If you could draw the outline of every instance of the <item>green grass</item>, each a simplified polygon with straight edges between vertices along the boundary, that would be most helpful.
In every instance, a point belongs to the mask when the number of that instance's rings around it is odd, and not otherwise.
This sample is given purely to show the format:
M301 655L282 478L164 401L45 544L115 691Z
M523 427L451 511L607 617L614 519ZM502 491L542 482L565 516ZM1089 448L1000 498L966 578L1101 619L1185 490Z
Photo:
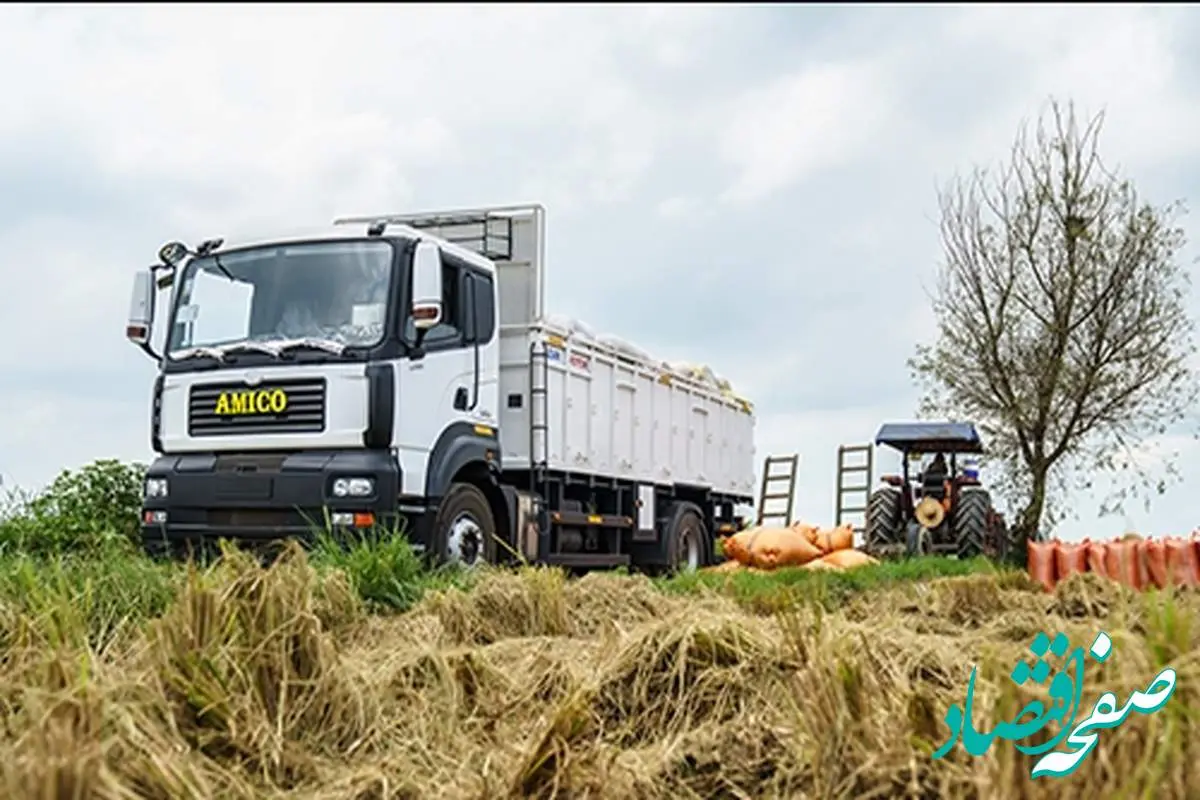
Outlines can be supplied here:
M176 596L185 572L183 565L158 563L127 550L115 547L105 552L42 554L7 554L0 558L0 608L38 623L33 627L58 639L54 644L67 644L79 632L85 632L90 646L101 650L122 632L162 613ZM0 636L14 636L18 633L7 625L0 625Z
M103 648L122 632L164 612L182 587L188 568L185 563L153 561L124 544L113 544L104 549L72 553L7 553L0 555L0 607L41 622L40 631L86 631L90 646ZM828 610L835 609L857 594L898 584L941 577L1002 571L983 559L960 561L948 558L930 557L900 562L886 562L841 573L786 569L771 573L696 573L656 579L656 584L664 593L683 594L709 590L727 594L749 609L766 613L802 604L818 604ZM403 536L375 533L350 542L320 535L310 554L310 561L320 575L339 570L369 610L378 614L407 611L429 591L452 587L470 589L472 575L463 571L428 569Z
M728 573L696 573L665 578L658 581L661 588L670 593L689 593L705 588L728 594L747 607L765 611L776 610L797 604L818 604L828 610L835 609L857 594L900 584L946 577L985 573L992 574L1009 571L982 558L966 560L935 556L929 556L901 561L888 561L841 572L807 570L802 568L787 568L768 573L744 571Z
M336 538L325 532L318 533L310 562L319 570L339 569L344 573L359 596L373 611L403 611L416 604L427 591L452 587L469 588L470 575L462 571L445 568L434 570L428 568L401 532L373 530L351 540Z
M138 523L144 467L105 460L63 473L40 495L0 497L0 612L53 623L42 630L85 631L92 645L103 646L124 629L160 614L176 596L186 578L186 565L152 561L141 554ZM708 589L728 594L752 610L769 611L812 602L832 610L859 593L900 583L998 570L986 560L961 561L932 557L900 562L887 562L841 573L788 569L768 574L750 572L675 576L655 581L662 591L678 594ZM472 576L459 570L429 570L400 531L377 530L351 540L322 531L329 526L313 524L316 542L308 557L320 574L338 569L370 611L387 613L408 610L430 590L471 587ZM11 626L0 624L0 637Z

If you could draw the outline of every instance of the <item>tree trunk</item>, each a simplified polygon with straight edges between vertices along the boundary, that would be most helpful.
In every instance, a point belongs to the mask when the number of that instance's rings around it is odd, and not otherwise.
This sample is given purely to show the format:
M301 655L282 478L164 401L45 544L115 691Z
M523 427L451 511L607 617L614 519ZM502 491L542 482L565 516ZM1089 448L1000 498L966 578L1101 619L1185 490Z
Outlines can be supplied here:
M1040 525L1046 502L1047 478L1048 469L1044 467L1031 468L1032 478L1031 490L1028 502L1018 515L1014 527L1012 560L1023 565L1028 561L1027 544L1031 541L1039 541L1041 537Z

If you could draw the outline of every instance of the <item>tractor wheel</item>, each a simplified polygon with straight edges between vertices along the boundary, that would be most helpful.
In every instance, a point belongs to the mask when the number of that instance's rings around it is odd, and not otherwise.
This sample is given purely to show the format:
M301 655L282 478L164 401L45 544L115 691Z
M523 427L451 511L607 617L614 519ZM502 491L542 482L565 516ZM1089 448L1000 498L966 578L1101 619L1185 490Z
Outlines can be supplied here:
M897 544L902 540L901 509L901 495L899 490L893 487L885 486L872 493L869 500L866 519L865 541L866 549L870 552L877 552L884 548Z
M984 552L989 530L989 521L992 511L990 494L985 490L971 487L963 489L959 496L957 506L953 511L953 531L957 556L961 559L968 559L979 555Z

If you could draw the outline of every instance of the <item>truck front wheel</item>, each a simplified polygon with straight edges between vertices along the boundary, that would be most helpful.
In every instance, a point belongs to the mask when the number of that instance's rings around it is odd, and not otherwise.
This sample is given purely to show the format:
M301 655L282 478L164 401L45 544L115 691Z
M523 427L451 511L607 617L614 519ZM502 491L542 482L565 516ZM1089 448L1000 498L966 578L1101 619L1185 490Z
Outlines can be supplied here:
M468 483L453 483L440 503L434 528L438 556L441 562L471 568L482 564L495 562L496 542L496 527L493 515L486 497L480 489Z

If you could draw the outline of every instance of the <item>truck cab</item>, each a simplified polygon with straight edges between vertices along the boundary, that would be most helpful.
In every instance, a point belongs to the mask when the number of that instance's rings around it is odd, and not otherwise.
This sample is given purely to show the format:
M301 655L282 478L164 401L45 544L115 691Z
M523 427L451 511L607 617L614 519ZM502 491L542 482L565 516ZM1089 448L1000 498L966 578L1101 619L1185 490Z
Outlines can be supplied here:
M137 276L127 336L161 364L153 392L151 443L158 455L147 472L143 518L145 542L154 550L220 537L243 541L307 535L318 529L391 527L404 515L421 523L431 499L443 497L453 476L469 467L488 486L499 467L496 420L498 400L498 300L494 263L472 250L386 219L342 223L311 236L230 243L211 239L194 248L175 242L162 248L159 264ZM161 355L150 348L156 294L170 288ZM503 497L496 493L496 512L504 510Z

